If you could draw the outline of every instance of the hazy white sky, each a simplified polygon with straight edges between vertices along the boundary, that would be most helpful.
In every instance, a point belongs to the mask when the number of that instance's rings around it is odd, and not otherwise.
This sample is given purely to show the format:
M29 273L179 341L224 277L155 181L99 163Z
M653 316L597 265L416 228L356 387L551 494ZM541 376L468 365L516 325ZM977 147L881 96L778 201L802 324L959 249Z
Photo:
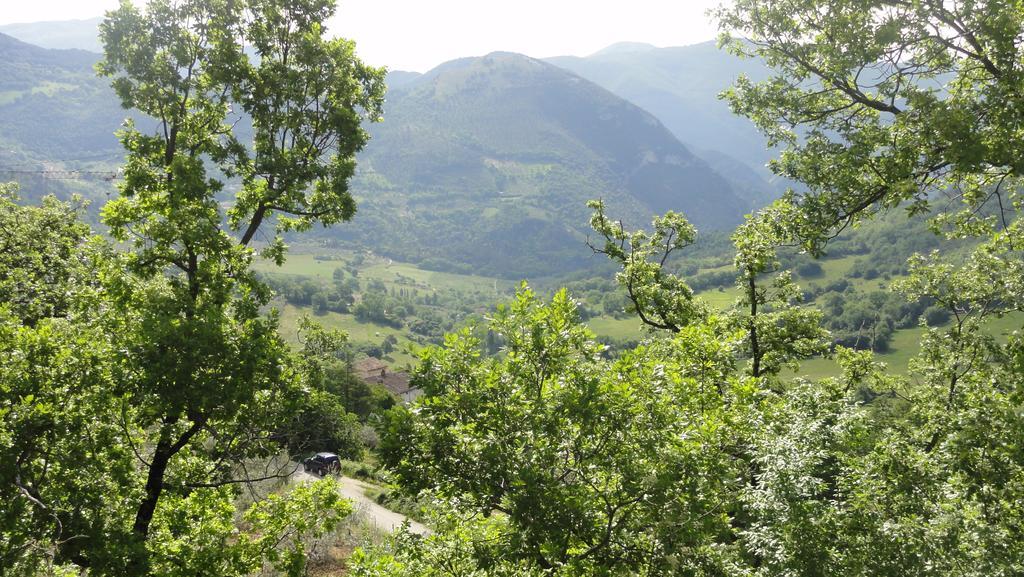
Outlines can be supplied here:
M711 39L715 36L715 27L705 15L705 11L720 4L723 0L339 0L338 14L331 23L332 33L356 40L359 54L370 64L388 66L392 69L424 71L440 63L457 57L482 55L496 50L519 52L538 57L561 55L587 55L615 42L626 41L644 42L660 46L686 45ZM0 24L53 20L82 19L97 16L117 5L117 0L0 0Z

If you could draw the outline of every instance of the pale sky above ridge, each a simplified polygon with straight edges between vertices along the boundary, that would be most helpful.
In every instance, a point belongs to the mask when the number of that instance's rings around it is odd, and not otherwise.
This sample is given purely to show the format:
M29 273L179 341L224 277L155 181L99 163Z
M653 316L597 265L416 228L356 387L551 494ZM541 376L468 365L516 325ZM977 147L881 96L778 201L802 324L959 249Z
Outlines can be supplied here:
M657 46L683 46L715 38L716 28L705 12L720 4L722 0L398 0L340 0L337 14L330 24L331 33L356 40L360 57L372 65L387 65L392 70L425 71L445 61L464 56L478 56L497 50L523 53L535 57L566 55L586 56L616 42L626 41L648 43ZM93 18L117 6L117 0L0 0L0 24Z

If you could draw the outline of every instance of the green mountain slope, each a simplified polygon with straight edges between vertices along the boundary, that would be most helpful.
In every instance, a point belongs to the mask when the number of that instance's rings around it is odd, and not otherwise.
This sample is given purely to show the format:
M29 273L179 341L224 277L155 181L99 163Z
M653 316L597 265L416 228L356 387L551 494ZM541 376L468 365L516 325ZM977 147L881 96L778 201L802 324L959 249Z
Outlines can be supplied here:
M0 33L0 179L21 181L24 195L32 197L48 192L64 193L72 189L93 196L104 195L109 183L76 182L40 178L37 171L86 170L111 170L123 153L114 133L126 115L106 81L96 78L93 67L100 55L80 50L49 50L25 43Z
M664 210L683 210L701 229L731 228L750 207L719 174L694 155L651 115L582 78L547 63L516 54L496 53L486 57L451 61L420 77L408 80L390 93L385 122L372 128L373 138L361 160L362 173L357 188L363 200L355 224L337 229L342 238L354 238L400 259L441 267L460 262L480 272L502 276L550 274L586 265L589 251L584 247L588 216L585 201L601 196L615 212L640 225ZM435 259L439 246L444 247L449 263Z
M655 213L681 209L702 229L728 229L752 208L752 202L677 140L655 117L590 82L555 66L515 54L494 54L487 57L454 61L424 75L394 73L385 122L371 127L374 138L360 158L360 172L354 186L361 202L354 222L321 232L321 242L362 245L385 255L438 269L481 272L510 278L556 274L594 264L585 245L589 214L585 201L603 197L613 212L639 227ZM126 115L104 80L95 78L92 67L99 56L85 51L42 49L0 34L0 180L19 180L28 199L47 193L84 193L101 204L113 185L102 179L55 180L32 175L33 171L114 170L123 154L113 133Z
M773 155L765 149L764 139L749 120L733 115L727 104L716 97L740 75L745 74L756 80L766 78L769 72L759 61L739 59L717 48L713 41L689 46L658 48L645 44L623 43L614 45L587 57L564 56L546 59L551 63L571 71L636 104L656 116L683 142L699 154L706 149L729 155L751 167L763 178L772 178L764 165Z

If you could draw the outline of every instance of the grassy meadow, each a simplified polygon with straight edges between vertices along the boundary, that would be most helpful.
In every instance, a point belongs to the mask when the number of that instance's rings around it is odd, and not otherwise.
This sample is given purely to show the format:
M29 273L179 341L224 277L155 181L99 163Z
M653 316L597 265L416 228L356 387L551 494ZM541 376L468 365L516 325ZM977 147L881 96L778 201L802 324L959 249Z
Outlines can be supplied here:
M290 254L285 264L279 267L268 261L258 261L255 268L264 273L311 278L330 283L335 268L350 267L356 261L360 281L380 281L389 289L415 289L422 294L443 293L462 295L476 303L489 302L489 307L478 307L477 313L484 316L495 304L505 301L514 293L518 283L486 276L459 274L425 270L413 265L370 254L336 250L328 253L301 252ZM315 315L310 307L298 307L278 299L273 304L280 312L282 336L289 342L298 343L297 322L305 314L328 327L344 330L352 343L378 343L391 334L398 340L397 348L385 358L395 368L408 368L417 362L416 351L423 347L422 341L406 330L380 324L359 321L353 315L331 312ZM823 285L845 278L858 291L885 290L890 281L881 277L869 280L852 276L857 256L819 260L823 273L811 278L796 278L799 285L806 286L812 283ZM885 363L897 373L906 374L911 358L917 354L923 329L916 327L894 331L888 352L876 354L877 360ZM646 331L638 318L601 315L588 319L587 324L596 335L622 341L642 338ZM790 375L814 379L838 374L839 368L832 359L816 358L804 362L798 371L791 371ZM736 287L707 289L696 294L711 306L724 309L734 303L740 295ZM1020 328L1024 319L1018 315L993 320L990 325L993 334L1001 335Z

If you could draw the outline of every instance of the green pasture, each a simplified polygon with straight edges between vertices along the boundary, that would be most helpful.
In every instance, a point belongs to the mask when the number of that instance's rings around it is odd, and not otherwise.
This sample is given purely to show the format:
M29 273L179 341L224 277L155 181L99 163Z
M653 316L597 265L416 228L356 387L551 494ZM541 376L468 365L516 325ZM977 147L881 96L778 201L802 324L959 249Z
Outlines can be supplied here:
M311 277L316 278L331 279L334 270L339 267L343 267L353 255L349 252L333 250L325 253L337 260L320 260L314 257L318 255L304 253L300 254L288 253L286 262L280 267L271 261L257 258L252 267L257 271L267 273Z
M885 363L894 373L904 375L908 374L910 360L919 354L920 348L920 341L925 329L917 327L895 331L890 342L889 351L875 354L876 361ZM803 362L798 371L790 372L790 375L813 379L839 375L840 367L833 360L822 358L814 358ZM991 320L986 325L988 331L1004 342L1010 333L1024 329L1024 314L1018 313Z
M365 257L358 271L362 280L377 279L390 288L415 288L422 291L452 291L485 295L496 304L507 300L513 293L518 283L484 276L449 273L425 270L411 264L371 255ZM282 335L290 342L297 342L296 326L301 315L306 314L328 327L343 329L353 343L379 343L388 335L395 335L400 343L388 360L395 366L407 366L415 363L417 359L411 352L417 345L401 330L372 323L359 322L350 314L329 313L322 315L313 315L311 309L281 303L280 307ZM312 251L289 255L285 265L278 267L270 262L261 260L256 263L257 271L317 278L328 281L336 268L345 266L355 255L351 251L332 250L316 253ZM823 285L846 277L860 291L884 290L889 282L881 278L869 280L851 277L858 256L819 260L824 273L812 278L796 278L802 287L812 283ZM896 330L890 343L890 351L876 355L877 360L885 363L895 373L906 374L910 360L918 354L922 328ZM639 339L646 333L640 320L630 316L623 318L603 315L589 319L586 323L595 334L620 340ZM832 359L814 358L804 362L798 371L789 371L789 375L814 379L837 375L840 369ZM741 295L735 287L710 289L696 294L713 308L724 309L732 305ZM1012 315L990 321L990 330L999 336L1024 326L1024 315ZM325 254L333 260L325 260Z
M399 262L385 257L368 256L359 267L360 279L378 279L389 287L403 287L437 291L452 290L470 292L494 293L498 297L511 294L518 283L511 281L482 276L432 271L419 268L412 264ZM354 256L353 252L335 249L312 253L290 253L282 266L260 258L253 264L256 270L266 273L300 276L330 280L335 269L346 266Z
M390 327L357 321L353 315L330 312L322 315L315 315L308 307L298 307L278 301L276 305L280 315L280 333L285 340L293 344L298 344L300 337L298 330L299 320L304 316L308 316L313 320L328 328L343 330L348 336L349 342L358 343L380 343L389 335L393 335L399 340L396 349L385 359L394 367L402 368L414 366L419 359L413 354L420 346L408 338L406 332Z

